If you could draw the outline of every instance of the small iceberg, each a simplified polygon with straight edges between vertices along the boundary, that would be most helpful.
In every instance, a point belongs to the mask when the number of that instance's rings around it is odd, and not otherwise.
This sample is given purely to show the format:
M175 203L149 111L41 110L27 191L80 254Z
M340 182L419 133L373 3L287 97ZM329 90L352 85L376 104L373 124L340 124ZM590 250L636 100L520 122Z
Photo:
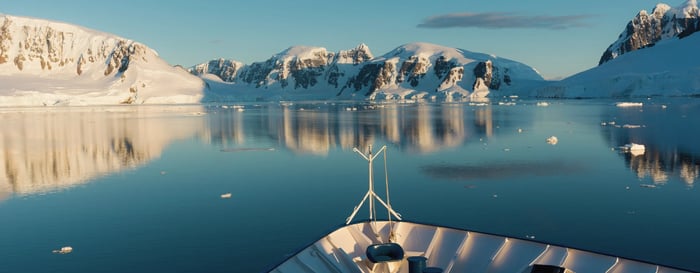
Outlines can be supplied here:
M221 196L220 196L222 199L226 199L231 198L232 194L230 193L224 193L226 194L221 194Z
M645 153L645 147L643 144L629 143L631 144L627 144L621 147L622 150L630 153L635 156L642 155Z
M619 102L615 105L618 107L642 107L643 105L643 103L639 102Z
M625 124L621 127L631 129L639 128L643 127L641 125L629 124Z
M547 102L541 101L543 102L538 102L537 101L536 106L541 107L545 107L549 106L549 103Z
M558 142L558 138L555 136L550 136L550 137L546 139L546 143L553 145L556 145Z
M72 252L73 250L74 249L70 246L65 246L60 249L51 251L54 253L63 254L67 254Z

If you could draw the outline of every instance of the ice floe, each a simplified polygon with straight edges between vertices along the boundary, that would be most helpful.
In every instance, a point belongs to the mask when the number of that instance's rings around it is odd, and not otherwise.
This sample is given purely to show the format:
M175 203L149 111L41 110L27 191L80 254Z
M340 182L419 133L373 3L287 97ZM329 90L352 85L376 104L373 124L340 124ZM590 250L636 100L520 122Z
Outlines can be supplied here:
M635 156L642 155L645 153L645 147L643 144L629 143L631 144L626 144L620 148L624 151L627 152Z
M643 105L643 103L639 102L619 102L615 104L617 105L615 106L620 107L642 107Z
M72 252L73 250L74 249L70 246L65 246L60 249L51 251L54 253L63 254L67 254Z

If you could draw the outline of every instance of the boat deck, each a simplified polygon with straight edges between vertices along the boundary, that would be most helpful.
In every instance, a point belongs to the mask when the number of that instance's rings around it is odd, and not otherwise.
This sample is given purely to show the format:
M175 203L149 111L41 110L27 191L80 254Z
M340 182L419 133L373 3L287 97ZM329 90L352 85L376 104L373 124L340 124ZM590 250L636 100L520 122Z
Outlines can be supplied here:
M394 222L395 242L401 245L405 253L403 260L379 263L373 263L366 257L366 250L369 245L386 242L389 231L389 221L380 221L375 224L365 222L348 225L332 232L288 259L269 272L278 273L304 272L365 273L380 272L409 273L407 258L413 256L427 257L426 266L440 268L445 273L455 272L474 273L508 273L561 272L532 270L534 265L551 265L564 272L587 273L679 273L687 271L565 247L518 239L450 228L406 222ZM375 228L380 236L375 236Z

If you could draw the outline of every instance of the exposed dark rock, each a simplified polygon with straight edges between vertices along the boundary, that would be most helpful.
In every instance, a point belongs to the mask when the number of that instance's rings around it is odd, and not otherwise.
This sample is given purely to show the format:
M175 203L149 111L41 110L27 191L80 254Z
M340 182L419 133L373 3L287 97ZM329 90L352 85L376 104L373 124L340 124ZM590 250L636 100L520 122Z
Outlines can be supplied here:
M473 71L476 79L474 85L473 85L475 90L477 88L478 80L481 79L485 85L491 89L499 89L500 85L500 80L497 76L497 68L494 68L491 61L486 61L484 62L479 62L475 67Z
M264 84L267 77L274 68L274 59L270 59L265 62L257 62L250 65L245 70L241 71L240 79L245 83L254 84L258 87L262 86Z
M693 24L690 24L678 35L679 39L682 39L696 32L700 31L700 19Z
M435 64L434 71L436 76L440 79L444 79L444 76L451 71L452 68L457 66L457 64L451 61L449 61L444 57L446 56L440 56L440 57L436 59Z
M376 81L385 64L383 63L370 63L363 66L357 75L349 79L343 89L347 87L352 87L355 91L359 91L365 87L369 86L369 90L373 91L376 87Z
M231 60L220 59L216 59L203 64L198 65L189 70L189 72L195 75L212 74L218 76L222 80L226 82L232 82L235 80L237 72L242 68L242 64Z
M424 77L427 70L427 66L429 63L428 59L420 58L417 56L412 56L403 62L399 71L399 75L396 80L397 83L401 83L406 79L412 87L416 87L418 84L420 79Z
M6 63L9 59L8 52L10 48L10 45L12 38L11 34L9 30L10 24L11 23L9 19L5 18L3 22L2 26L0 26L0 64Z

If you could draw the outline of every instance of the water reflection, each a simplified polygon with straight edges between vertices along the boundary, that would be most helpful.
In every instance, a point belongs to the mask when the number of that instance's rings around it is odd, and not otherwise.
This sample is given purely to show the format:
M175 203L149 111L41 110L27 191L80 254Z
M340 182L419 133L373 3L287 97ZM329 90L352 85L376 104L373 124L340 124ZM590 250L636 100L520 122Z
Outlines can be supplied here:
M238 106L136 107L42 109L5 109L0 112L0 121L4 124L0 130L0 200L13 193L24 194L51 191L83 183L98 176L142 165L160 156L164 148L172 141L197 135L201 141L220 145L221 151L266 151L285 149L298 153L324 155L337 148L348 149L386 142L406 152L429 153L448 150L500 134L515 134L515 129L532 127L534 107L518 107L489 104L472 105L460 104L364 104L322 103L282 103ZM649 179L656 183L665 183L675 176L691 187L700 175L699 149L693 137L700 134L695 118L700 116L700 106L686 104L650 104L640 108L604 107L601 130L613 148L632 143L644 144L646 149L644 154L619 153L629 167L642 179ZM447 175L446 179L476 178L481 174L518 175L524 171L543 170L539 175L555 175L580 171L576 165L557 162L545 162L542 168L512 162L507 164L475 166L427 166L423 171L430 175ZM684 128L685 134L677 134L678 128Z
M645 148L644 153L619 153L624 158L626 166L635 172L640 180L649 179L656 184L663 184L668 182L670 178L675 177L684 182L687 186L692 187L700 174L700 150L696 140L700 130L697 126L700 115L700 104L693 101L674 101L669 103L659 102L645 103L644 107L635 107L625 108L613 107L603 113L602 131L605 137L613 147L618 147L631 143L644 144Z
M463 180L472 181L477 180L504 179L514 177L522 177L527 175L538 176L563 175L572 175L585 171L582 165L557 160L548 162L508 162L486 163L475 165L427 165L422 167L422 171L431 177L438 179Z
M54 191L80 184L102 175L142 165L160 156L165 147L174 140L189 137L202 130L204 125L200 117L193 117L202 111L200 106L174 108L138 107L23 109L3 109L0 113L0 119L3 125L0 129L0 189L0 201L13 193L20 195ZM171 117L186 117L177 119Z
M463 104L409 104L351 105L324 103L309 104L280 104L213 107L209 111L216 114L209 115L211 142L220 143L225 147L246 145L251 140L267 138L277 142L283 147L296 152L324 155L335 147L349 149L383 141L394 144L405 151L423 153L433 152L459 146L471 140L477 140L493 136L495 124L499 122L501 128L508 128L512 123L507 116L497 113L513 111L507 108L488 104L481 106L471 106ZM494 116L502 118L494 120Z

